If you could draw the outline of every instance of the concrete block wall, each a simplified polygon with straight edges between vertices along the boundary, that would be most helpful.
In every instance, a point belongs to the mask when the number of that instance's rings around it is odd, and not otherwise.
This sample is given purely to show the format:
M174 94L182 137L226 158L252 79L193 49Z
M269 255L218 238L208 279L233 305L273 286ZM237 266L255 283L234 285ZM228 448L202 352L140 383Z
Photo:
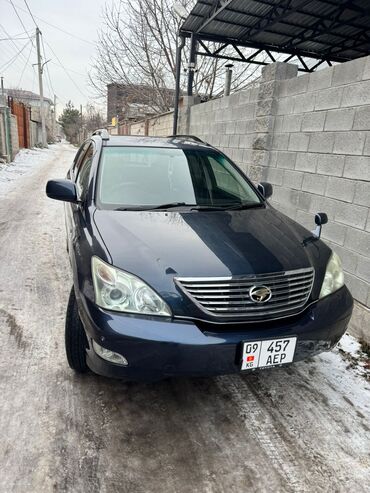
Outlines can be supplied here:
M0 159L8 160L7 159L7 154L8 154L6 138L6 130L5 126L6 124L5 116L4 112L2 112L0 107Z
M130 135L146 135L146 124L145 120L135 123L132 123L130 126Z
M189 133L197 136L220 149L233 159L240 166L245 170L254 163L254 152L253 145L255 137L255 126L259 85L257 84L251 84L247 89L230 95L230 96L209 101L198 105L191 106L189 116ZM185 123L181 119L179 133L186 132Z
M17 119L15 115L10 115L10 127L11 147L11 159L13 160L18 152L19 152L18 129L17 123Z
M148 121L148 136L165 136L172 135L173 129L173 112L169 112L159 116L159 117L150 118Z
M277 89L276 106L269 158L261 174L262 178L273 183L275 189L272 204L308 228L313 228L313 214L318 211L328 212L329 222L323 229L322 237L341 257L346 275L346 281L356 299L365 306L370 307L370 56L342 64L313 73L276 82Z

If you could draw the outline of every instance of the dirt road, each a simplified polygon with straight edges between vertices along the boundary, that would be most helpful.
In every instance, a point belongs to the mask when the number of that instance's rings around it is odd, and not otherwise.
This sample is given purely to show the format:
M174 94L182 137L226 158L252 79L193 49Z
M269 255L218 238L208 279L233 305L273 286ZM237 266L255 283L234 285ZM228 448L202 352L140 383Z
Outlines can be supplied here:
M63 204L46 199L44 191L47 178L64 176L75 151L70 145L59 144L26 174L8 183L0 183L0 444L0 493L81 492L175 493L217 492L365 492L370 484L370 390L367 381L348 366L337 350L291 367L245 376L172 380L154 384L128 384L91 375L78 377L68 368L64 354L64 315L71 282L65 249Z

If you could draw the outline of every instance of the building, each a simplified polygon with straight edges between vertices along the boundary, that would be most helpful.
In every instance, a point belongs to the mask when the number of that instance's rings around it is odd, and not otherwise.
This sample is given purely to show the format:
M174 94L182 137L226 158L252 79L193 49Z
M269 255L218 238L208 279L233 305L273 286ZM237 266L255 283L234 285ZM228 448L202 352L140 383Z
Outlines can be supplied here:
M118 117L118 121L136 121L173 109L175 92L173 89L162 88L158 90L146 85L139 85L118 84L114 83L107 86L107 121L112 123L112 119Z
M19 89L5 89L5 93L8 97L8 104L11 108L14 101L22 103L29 108L30 112L29 118L30 120L30 140L34 146L42 143L41 115L39 95L31 91ZM55 114L54 104L52 100L46 97L45 96L43 101L47 138L48 142L54 141L56 129Z

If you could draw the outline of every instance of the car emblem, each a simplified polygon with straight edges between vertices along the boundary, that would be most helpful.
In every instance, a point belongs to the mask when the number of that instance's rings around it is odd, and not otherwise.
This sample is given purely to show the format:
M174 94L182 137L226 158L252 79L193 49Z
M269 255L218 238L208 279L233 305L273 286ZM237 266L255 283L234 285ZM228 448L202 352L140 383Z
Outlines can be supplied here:
M249 293L250 299L256 303L264 303L270 300L272 295L271 289L265 286L252 286L249 291Z

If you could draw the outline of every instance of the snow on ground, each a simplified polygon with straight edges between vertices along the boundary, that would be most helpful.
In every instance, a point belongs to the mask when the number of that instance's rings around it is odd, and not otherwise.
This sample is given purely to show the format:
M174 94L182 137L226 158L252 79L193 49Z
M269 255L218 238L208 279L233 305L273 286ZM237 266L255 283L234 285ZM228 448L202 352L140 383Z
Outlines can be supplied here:
M15 158L13 162L4 164L0 163L0 195L9 187L9 185L20 176L31 173L33 170L44 162L52 159L56 154L58 150L58 145L49 145L48 149L41 149L37 148L29 149L21 149Z
M366 378L366 379L370 380L370 356L363 351L361 345L356 338L352 337L347 332L342 338L338 344L336 350L347 363L347 368L351 368L354 369L355 373Z

